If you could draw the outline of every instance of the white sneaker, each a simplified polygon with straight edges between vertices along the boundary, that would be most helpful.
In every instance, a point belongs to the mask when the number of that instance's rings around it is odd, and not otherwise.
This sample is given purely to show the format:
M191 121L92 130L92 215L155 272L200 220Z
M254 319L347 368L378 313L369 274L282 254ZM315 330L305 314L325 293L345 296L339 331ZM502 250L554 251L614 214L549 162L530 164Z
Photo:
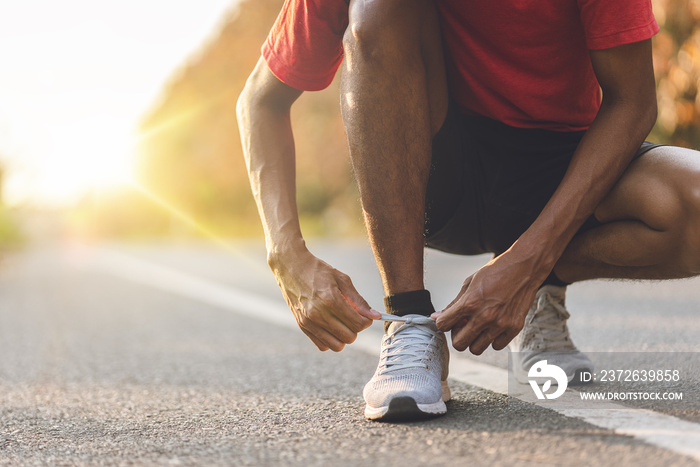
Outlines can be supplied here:
M584 384L580 375L584 372L593 372L593 365L590 359L575 347L570 337L566 322L570 315L565 307L565 287L546 285L537 292L535 300L528 313L523 330L509 345L512 359L514 374L519 383L528 384L528 371L536 362L547 359L547 363L556 365L563 369L570 384Z
M414 314L401 317L382 313L382 319L391 322L381 344L380 360L374 375L364 388L363 395L366 402L365 417L372 420L408 420L440 415L446 413L445 401L449 400L451 395L447 382L449 359L449 351L444 333L438 331L432 318Z

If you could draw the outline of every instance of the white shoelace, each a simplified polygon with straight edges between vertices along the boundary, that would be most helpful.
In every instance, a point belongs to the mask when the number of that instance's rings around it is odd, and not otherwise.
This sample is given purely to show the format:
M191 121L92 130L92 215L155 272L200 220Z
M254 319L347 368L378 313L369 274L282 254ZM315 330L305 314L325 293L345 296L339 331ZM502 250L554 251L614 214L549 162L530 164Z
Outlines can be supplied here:
M570 339L566 321L570 315L562 303L547 293L543 293L538 299L536 311L528 320L529 330L528 328L529 339L524 340L524 346L529 347L529 341L535 341L538 346L541 345L548 351L557 350L570 350L575 349Z
M403 322L409 324L417 324L419 325L432 324L436 321L434 319L427 316L417 316L415 315L407 317L399 316L386 313L378 312L381 316L380 320L384 321L395 322Z
M426 367L425 359L430 360L437 354L437 344L436 340L437 332L430 326L435 322L431 317L416 316L404 317L381 313L381 320L393 322L403 322L404 324L398 327L392 332L384 336L382 343L382 354L380 360L380 374L412 368L422 368Z

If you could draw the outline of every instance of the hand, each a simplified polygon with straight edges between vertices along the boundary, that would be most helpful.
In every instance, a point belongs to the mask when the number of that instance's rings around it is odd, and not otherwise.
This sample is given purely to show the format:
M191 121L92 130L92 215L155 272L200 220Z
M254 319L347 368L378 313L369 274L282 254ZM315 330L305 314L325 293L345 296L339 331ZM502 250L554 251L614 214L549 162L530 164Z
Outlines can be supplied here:
M442 311L433 314L438 328L443 331L451 330L453 347L461 352L469 348L474 355L481 355L491 344L495 350L502 350L518 334L523 327L526 315L535 297L536 291L543 279L532 279L544 273L534 274L532 268L525 262L514 260L505 253L484 266L472 276L466 279L457 297Z
M307 251L300 256L292 257L270 263L285 299L301 329L322 352L329 349L337 352L343 349L345 345L354 342L358 333L371 325L373 319L378 319L382 316L371 308L355 289L349 277L317 258Z

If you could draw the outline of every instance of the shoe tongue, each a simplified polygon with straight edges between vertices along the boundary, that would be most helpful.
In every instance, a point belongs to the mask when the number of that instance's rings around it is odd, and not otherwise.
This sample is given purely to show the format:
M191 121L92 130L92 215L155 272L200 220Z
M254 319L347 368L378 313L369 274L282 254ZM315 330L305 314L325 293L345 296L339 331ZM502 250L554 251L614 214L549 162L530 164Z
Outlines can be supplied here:
M543 321L560 320L567 320L570 316L564 305L566 288L562 287L548 285L542 287L538 292L536 298L536 308L533 310L535 314L534 319L539 319Z
M550 303L539 310L538 315L539 319L545 322L559 322L567 320L570 316L568 310L561 305L557 303Z
M553 285L545 285L538 290L536 298L538 298L542 295L548 295L557 301L561 301L565 300L566 292L566 287L557 286Z
M535 315L532 323L539 331L537 332L545 332L545 330L555 328L560 330L563 325L564 327L569 314L563 314L557 309L550 308L540 312Z
M388 333L400 332L402 327L410 327L410 324L417 324L422 325L428 327L433 330L437 330L435 325L435 321L431 318L427 317L423 315L415 314L411 314L401 317L406 321L392 321L389 326Z

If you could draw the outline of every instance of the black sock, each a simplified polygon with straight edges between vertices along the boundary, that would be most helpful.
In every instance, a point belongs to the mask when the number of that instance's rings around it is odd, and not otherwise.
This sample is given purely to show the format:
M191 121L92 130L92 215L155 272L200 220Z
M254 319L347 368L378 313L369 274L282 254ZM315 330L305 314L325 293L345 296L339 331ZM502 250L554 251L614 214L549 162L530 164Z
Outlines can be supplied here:
M554 272L553 270L541 285L540 288L546 285L552 285L556 286L563 287L570 285L570 283L565 282L558 278Z
M410 314L417 314L426 316L430 316L435 310L431 300L430 292L426 290L417 290L413 291L389 295L384 300L387 313L399 316L404 316Z

